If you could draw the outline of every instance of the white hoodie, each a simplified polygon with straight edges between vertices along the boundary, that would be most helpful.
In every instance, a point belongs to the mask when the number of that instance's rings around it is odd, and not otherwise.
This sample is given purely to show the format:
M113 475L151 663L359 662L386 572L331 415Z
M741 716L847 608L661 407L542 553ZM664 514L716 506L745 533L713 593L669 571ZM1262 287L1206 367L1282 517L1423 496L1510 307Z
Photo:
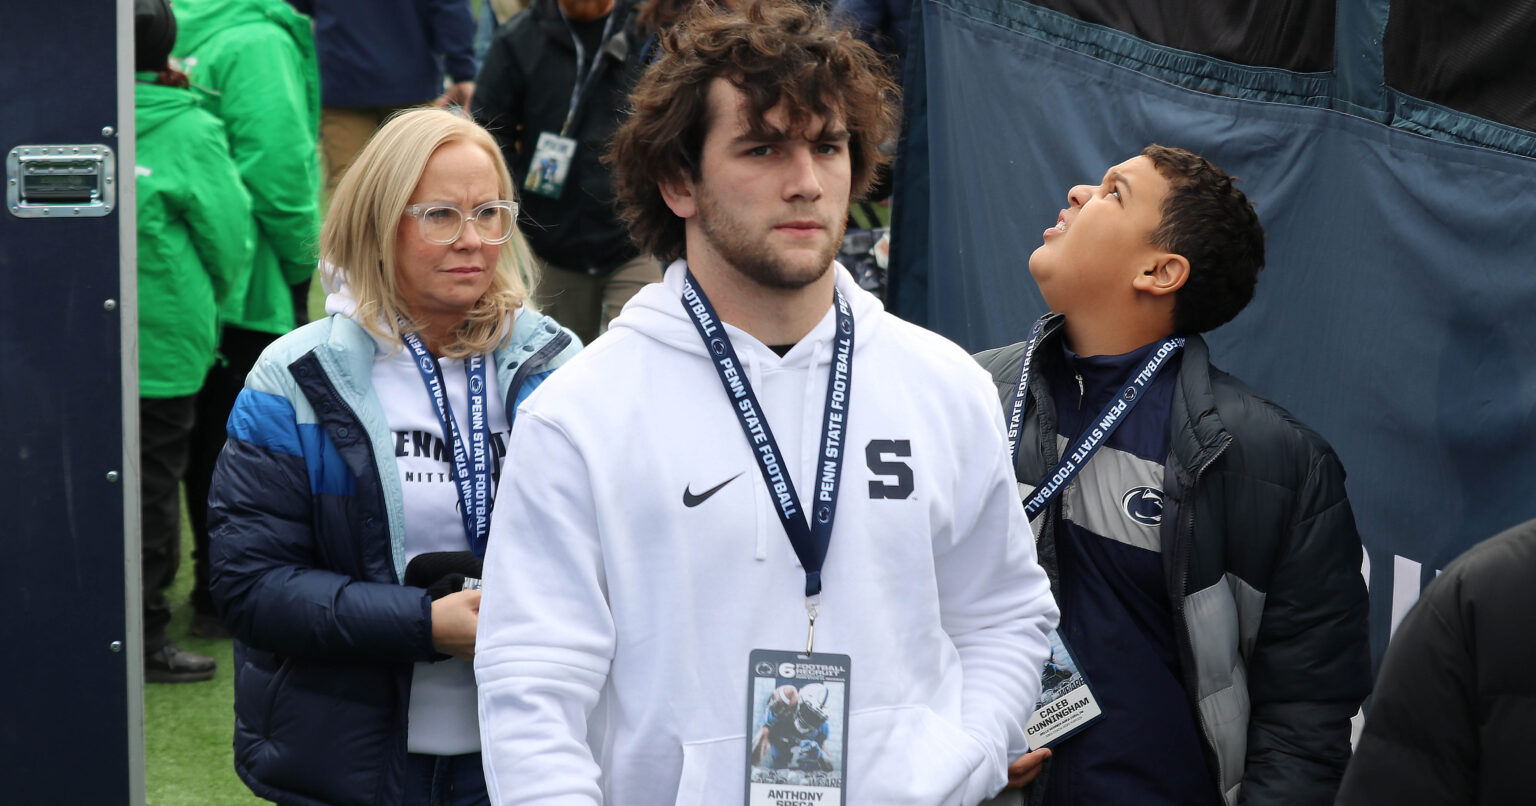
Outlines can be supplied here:
M807 640L803 574L721 382L681 301L682 261L632 299L604 336L555 373L520 409L508 456L538 457L540 473L510 473L494 509L476 654L484 764L493 804L736 805L745 800L748 656L752 648L798 650ZM992 380L958 346L890 315L838 265L837 286L853 307L856 325L844 467L816 629L816 651L851 655L847 796L849 806L975 804L1006 784L1006 764L1026 748L1024 730L1057 614L1019 502ZM830 306L824 319L782 359L744 331L726 326L804 502L813 492L835 316ZM904 500L872 496L874 490L901 481L881 460L909 467L913 490ZM884 440L908 442L911 456L871 455L867 445ZM733 478L701 505L684 507L684 492L707 490Z

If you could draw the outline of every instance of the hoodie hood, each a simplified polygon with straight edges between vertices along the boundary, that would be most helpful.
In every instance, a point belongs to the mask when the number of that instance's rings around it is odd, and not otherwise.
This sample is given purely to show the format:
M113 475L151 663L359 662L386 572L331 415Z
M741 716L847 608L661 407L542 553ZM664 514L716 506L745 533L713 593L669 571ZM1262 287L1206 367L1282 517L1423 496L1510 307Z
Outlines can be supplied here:
M686 260L677 260L668 266L662 282L646 286L624 306L621 315L610 324L609 330L633 330L665 345L709 360L704 343L682 302ZM753 336L730 324L724 326L739 357L750 363L790 368L800 365L810 366L830 360L836 317L831 304L813 329L782 358ZM838 262L832 268L836 275L836 286L851 306L855 323L855 354L882 322L883 305L876 297L859 287L848 271Z
M282 28L300 44L302 52L311 52L313 48L310 20L282 0L177 0L174 7L179 29L174 55L184 58L193 53L214 35L235 27L260 22L270 22Z
M149 83L154 81L155 73L137 73L135 88L135 123L137 136L142 137L189 110L198 106L195 94L186 89Z
M324 304L324 310L327 315L340 314L349 318L353 317L357 309L357 301L351 293L344 274L335 264L325 260L320 260L318 272L322 287L327 292Z

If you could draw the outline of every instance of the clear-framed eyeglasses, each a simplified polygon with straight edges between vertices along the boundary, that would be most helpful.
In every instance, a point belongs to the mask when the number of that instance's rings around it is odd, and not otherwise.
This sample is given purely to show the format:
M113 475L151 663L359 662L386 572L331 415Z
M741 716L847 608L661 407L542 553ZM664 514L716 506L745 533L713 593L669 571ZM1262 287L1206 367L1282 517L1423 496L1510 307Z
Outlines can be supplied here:
M459 206L449 202L430 202L413 204L405 208L404 214L417 219L421 236L427 241L440 244L453 244L459 239L467 219L472 221L481 240L489 244L501 244L509 240L513 234L518 206L516 202L505 200L494 200L480 204L466 214Z

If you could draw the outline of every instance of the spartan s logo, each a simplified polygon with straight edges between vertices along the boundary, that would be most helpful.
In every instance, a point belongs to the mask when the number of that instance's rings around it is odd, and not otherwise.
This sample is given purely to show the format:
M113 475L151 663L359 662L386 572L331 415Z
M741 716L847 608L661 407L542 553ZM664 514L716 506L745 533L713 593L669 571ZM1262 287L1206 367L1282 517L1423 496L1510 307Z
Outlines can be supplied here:
M1164 500L1162 491L1148 486L1139 486L1128 490L1122 499L1122 510L1126 516L1136 523L1146 526L1156 526L1161 524Z
M868 484L870 499L907 499L915 489L912 469L907 463L889 460L887 456L902 457L911 457L910 440L876 440L869 441L866 447L866 463L874 475L894 477L894 484L872 479Z

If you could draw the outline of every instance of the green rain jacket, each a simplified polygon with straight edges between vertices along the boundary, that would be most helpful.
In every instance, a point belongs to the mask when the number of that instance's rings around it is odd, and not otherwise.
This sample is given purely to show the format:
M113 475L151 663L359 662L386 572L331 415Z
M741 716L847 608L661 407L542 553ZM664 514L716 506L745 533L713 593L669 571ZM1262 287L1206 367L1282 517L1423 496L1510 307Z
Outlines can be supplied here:
M251 203L230 156L223 125L199 107L196 97L188 90L152 84L154 73L139 73L135 92L139 355L140 395L149 399L197 394L216 355L220 306L239 303L249 276L252 252Z
M175 8L179 31L174 50L205 108L224 122L238 170L251 196L257 231L254 264L242 306L224 308L224 324L281 335L295 326L290 286L308 280L315 270L319 220L319 171L317 145L319 110L319 81L310 20L281 0L177 0Z

